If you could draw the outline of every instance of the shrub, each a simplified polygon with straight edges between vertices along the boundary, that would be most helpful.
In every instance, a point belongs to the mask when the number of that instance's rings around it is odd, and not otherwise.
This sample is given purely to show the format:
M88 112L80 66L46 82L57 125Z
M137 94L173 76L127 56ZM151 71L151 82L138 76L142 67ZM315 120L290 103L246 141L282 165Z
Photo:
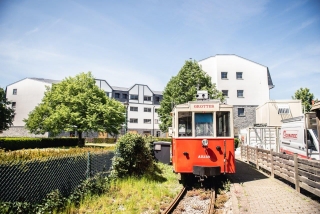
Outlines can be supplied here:
M116 145L115 153L115 157L113 158L112 169L111 173L112 177L120 177L118 178L129 176L140 176L147 172L152 168L153 164L153 160L148 143L147 143L145 138L138 134L128 133L127 134L119 138Z

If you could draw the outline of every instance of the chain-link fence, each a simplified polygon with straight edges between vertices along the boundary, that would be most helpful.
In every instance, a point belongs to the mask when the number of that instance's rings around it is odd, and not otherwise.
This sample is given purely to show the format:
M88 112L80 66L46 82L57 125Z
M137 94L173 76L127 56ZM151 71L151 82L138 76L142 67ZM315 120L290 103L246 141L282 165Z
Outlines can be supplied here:
M44 159L38 159L27 161L13 161L2 163L0 163L0 201L7 202L23 201L36 203L41 201L46 195L54 190L58 189L64 196L68 196L82 181L98 173L104 172L107 173L111 166L112 162L113 152L107 151L109 152L89 153L73 155L68 155L61 157L52 157Z

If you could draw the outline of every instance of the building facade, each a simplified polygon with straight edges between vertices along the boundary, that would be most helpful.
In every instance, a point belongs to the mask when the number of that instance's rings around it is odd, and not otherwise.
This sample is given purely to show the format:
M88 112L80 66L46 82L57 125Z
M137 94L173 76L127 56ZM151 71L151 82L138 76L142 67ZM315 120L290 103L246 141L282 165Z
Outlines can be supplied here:
M127 110L126 115L126 122L123 126L121 133L132 132L147 135L151 135L160 137L164 137L166 133L162 133L159 128L159 120L157 110L160 106L160 102L162 99L162 92L157 91L153 91L146 85L136 84L130 88L111 86L106 80L96 79L96 85L104 91L109 98L113 98L121 102L125 105ZM24 127L25 123L22 121L28 117L28 114L41 102L47 87L49 87L61 81L39 78L26 78L11 84L6 87L6 96L9 101L12 102L12 106L15 110L15 115L13 125L9 130L3 131L0 136L8 136L43 137L49 137L48 133L41 135L35 135L28 132ZM84 137L108 137L108 134L90 133L88 134L84 133ZM59 136L68 136L70 133L63 133Z
M269 100L269 90L274 88L268 67L264 66L260 64L238 56L236 55L217 55L201 60L198 62L202 69L211 76L213 84L214 82L218 90L222 91L226 98L226 103L234 106L234 117L235 135L237 136L241 128L245 128L253 125L256 121L256 108L263 103Z

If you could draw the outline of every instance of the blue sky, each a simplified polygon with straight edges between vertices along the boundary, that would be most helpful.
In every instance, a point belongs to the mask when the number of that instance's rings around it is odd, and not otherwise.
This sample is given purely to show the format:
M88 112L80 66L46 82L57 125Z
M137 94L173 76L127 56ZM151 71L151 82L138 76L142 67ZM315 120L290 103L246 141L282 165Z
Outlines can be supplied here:
M269 67L275 88L271 90L270 99L289 99L299 87L308 87L316 98L320 99L320 1L316 0L303 1L285 0L277 1L257 0L206 1L198 0L190 1L186 0L104 1L81 1L57 0L53 1L33 0L1 0L0 5L0 87L5 87L10 84L27 77L35 77L59 80L84 72L91 71L96 78L107 80L113 86L131 87L135 83L147 84L153 90L162 91L170 78L178 73L185 61L190 58L199 60L218 54L235 54Z

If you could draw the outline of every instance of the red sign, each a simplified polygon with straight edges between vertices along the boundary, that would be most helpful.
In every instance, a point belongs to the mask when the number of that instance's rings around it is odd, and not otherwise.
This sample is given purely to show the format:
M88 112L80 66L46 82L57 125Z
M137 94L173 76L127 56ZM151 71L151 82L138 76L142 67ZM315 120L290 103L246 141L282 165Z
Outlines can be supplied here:
M297 131L288 131L288 134L286 129L285 131L284 129L283 134L283 138L290 139L297 139Z
M210 104L200 104L198 105L194 105L194 108L214 108L214 105Z

